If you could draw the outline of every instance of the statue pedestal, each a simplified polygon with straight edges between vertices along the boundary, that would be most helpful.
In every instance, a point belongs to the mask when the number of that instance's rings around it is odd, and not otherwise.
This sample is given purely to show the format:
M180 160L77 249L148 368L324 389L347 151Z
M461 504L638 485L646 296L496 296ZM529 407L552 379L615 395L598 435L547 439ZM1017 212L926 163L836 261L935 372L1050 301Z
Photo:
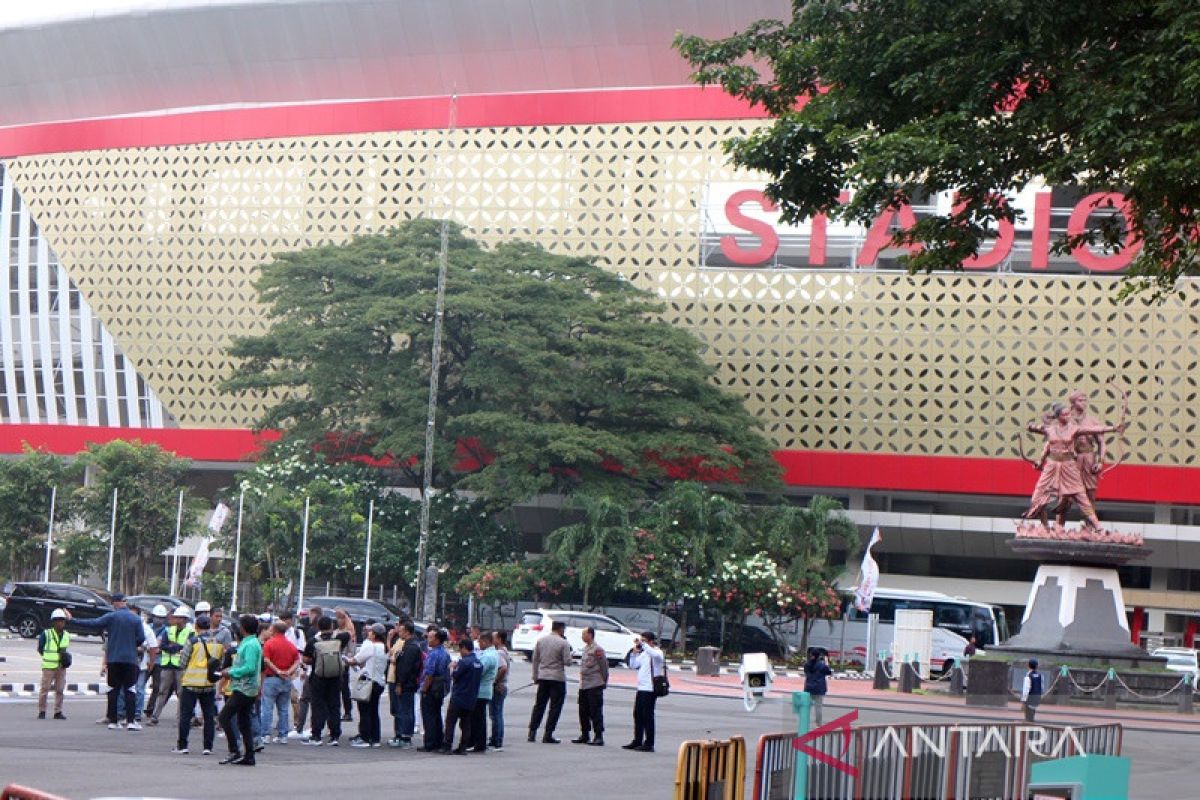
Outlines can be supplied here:
M1126 618L1124 601L1116 566L1149 554L1150 550L1139 544L1024 537L1007 542L1014 552L1042 561L1033 583L1019 633L994 650L1022 657L1048 657L1047 662L1098 663L1108 665L1147 666L1161 662L1133 643Z

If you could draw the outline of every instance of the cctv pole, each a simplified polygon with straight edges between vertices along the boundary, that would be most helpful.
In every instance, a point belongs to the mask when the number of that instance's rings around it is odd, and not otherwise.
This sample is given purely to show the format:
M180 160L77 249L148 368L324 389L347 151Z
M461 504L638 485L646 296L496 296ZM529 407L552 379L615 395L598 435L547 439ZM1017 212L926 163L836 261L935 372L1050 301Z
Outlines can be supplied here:
M45 559L44 574L44 581L48 583L50 579L51 557L53 542L53 530L56 501L57 487L53 486L51 495Z
M112 592L112 581L114 557L117 511L118 489L114 487L112 499L112 506L110 528L110 543L107 568L106 591Z
M174 597L177 589L178 567L179 556L178 554L183 508L184 491L181 489L179 493L177 515L177 522L175 530L171 575L170 594Z
M366 547L363 588L362 595L363 599L368 599L370 575L370 566L374 504L374 497L369 500L369 507L367 524Z
M433 480L433 461L436 427L436 415L439 385L446 283L448 266L448 217L451 211L449 196L451 180L446 180L443 187L446 202L441 222L430 377L425 439L420 517L420 530L418 550L417 581L414 614L423 614L420 618L433 620L436 609L436 597L430 598L425 574L427 561L430 518L430 505ZM455 129L457 98L456 92L450 99L448 135L452 137Z
M307 559L307 547L309 523L310 498L306 495L305 502L302 532L302 546L298 594L296 610L298 616L302 610L302 606L305 588L305 578Z
M240 561L240 544L242 529L245 490L243 487L239 496L239 501L237 523L235 541L235 555L230 605L230 613L237 612L237 590Z

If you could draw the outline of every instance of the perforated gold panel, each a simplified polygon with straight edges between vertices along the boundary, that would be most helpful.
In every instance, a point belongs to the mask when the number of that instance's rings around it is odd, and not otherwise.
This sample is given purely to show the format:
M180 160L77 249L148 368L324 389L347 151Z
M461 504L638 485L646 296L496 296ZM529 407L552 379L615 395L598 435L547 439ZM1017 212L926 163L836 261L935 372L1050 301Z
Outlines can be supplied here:
M251 286L258 265L275 252L337 241L452 206L452 215L483 239L533 238L557 252L592 256L670 302L668 316L704 338L721 384L743 395L781 447L996 457L1011 455L1011 433L1075 385L1093 390L1101 416L1115 416L1115 401L1102 392L1105 380L1120 377L1131 388L1131 411L1143 421L1130 434L1134 462L1195 465L1200 443L1196 407L1200 295L1192 288L1161 306L1112 304L1116 283L1102 278L960 275L916 278L890 273L699 270L698 263L699 202L706 182L750 179L725 167L719 142L756 124L723 122L488 129L301 138L20 158L10 163L12 174L45 234L99 315L173 414L187 427L244 427L255 421L265 401L223 396L214 388L232 367L222 351L230 337L260 331L264 323Z

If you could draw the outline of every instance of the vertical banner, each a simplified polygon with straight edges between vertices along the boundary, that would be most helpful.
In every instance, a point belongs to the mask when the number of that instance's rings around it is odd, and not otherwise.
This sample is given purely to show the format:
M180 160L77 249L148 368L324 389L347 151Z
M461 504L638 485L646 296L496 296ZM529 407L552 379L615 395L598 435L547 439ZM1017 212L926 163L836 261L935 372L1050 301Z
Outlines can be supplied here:
M858 586L855 593L854 607L862 613L869 613L879 578L879 568L871 553L872 548L883 539L877 526L864 552L860 570L860 577Z
M205 567L210 556L210 548L212 536L218 534L229 516L230 508L223 503L218 503L208 523L208 529L211 535L204 538L197 550L188 571L184 584L190 587L194 587L198 585Z

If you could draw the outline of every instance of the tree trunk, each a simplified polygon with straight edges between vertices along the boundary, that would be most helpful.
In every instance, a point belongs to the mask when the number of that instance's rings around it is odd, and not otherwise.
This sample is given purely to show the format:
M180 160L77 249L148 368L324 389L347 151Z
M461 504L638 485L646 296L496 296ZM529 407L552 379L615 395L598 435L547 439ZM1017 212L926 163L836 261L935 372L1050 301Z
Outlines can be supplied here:
M583 593L582 604L585 611L590 611L589 601L590 583L584 585L583 589Z

